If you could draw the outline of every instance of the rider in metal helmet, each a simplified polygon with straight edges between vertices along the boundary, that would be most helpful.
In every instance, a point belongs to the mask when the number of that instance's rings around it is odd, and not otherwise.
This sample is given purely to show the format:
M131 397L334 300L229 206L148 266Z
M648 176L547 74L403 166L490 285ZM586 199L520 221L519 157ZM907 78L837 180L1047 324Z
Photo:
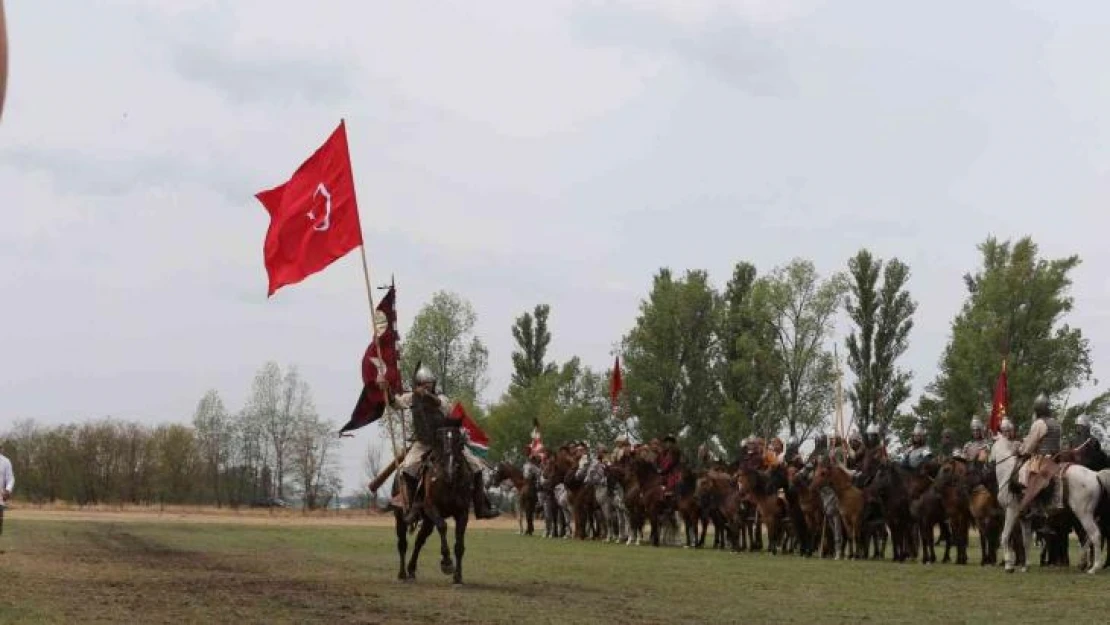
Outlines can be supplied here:
M969 461L974 462L985 462L990 445L984 435L984 427L982 421L977 417L972 419L970 426L971 427L972 439L965 444L962 450L962 456Z
M877 446L880 442L881 434L881 429L877 422L872 422L866 429L865 443L871 447Z
M940 456L944 458L951 457L956 447L953 430L947 427L942 430L939 450Z
M1076 420L1076 427L1077 437L1086 438L1090 435L1090 418L1086 415L1080 415Z
M925 442L926 431L924 425L919 422L914 427L911 439L911 448L906 454L903 459L903 465L908 469L913 470L917 469L932 456L932 452L926 447Z
M415 372L413 377L412 384L413 388L419 387L429 392L435 392L437 381L436 375L432 372L430 368L425 365L421 364Z
M461 425L458 420L452 418L451 413L455 403L444 395L436 393L437 376L425 365L421 364L413 374L412 391L391 399L394 410L411 410L412 442L400 466L404 495L399 494L401 507L405 509L405 521L411 523L416 521L422 508L418 494L419 478L425 458L436 443L437 431L441 428ZM463 446L463 455L473 474L472 495L476 517L480 519L496 518L500 513L486 497L484 486L483 464L467 446Z
M1048 397L1042 391L1035 399L1033 405L1034 416L1041 417L1047 416L1052 411Z
M1016 433L1016 431L1013 422L1008 418L1003 418L1000 424L999 430L1001 434L1012 441Z
M1101 446L1099 441L1091 432L1091 422L1089 416L1084 414L1077 417L1076 421L1075 432L1071 441L1070 447L1073 449L1087 448L1089 447L1094 449L1087 451L1101 450Z

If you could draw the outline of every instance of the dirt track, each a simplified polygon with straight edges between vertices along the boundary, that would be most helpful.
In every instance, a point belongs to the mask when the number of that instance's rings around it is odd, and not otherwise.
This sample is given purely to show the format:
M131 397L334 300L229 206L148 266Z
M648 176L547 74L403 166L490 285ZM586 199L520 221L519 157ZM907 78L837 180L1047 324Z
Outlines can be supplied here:
M296 511L242 511L207 509L173 510L145 509L68 509L13 506L6 511L6 520L13 525L22 519L38 521L140 522L144 523L157 522L303 526L378 527L392 527L394 522L393 515L386 513L367 513L360 511L347 511L335 513L315 514ZM517 521L512 515L498 519L479 521L472 519L470 525L477 529L517 529Z

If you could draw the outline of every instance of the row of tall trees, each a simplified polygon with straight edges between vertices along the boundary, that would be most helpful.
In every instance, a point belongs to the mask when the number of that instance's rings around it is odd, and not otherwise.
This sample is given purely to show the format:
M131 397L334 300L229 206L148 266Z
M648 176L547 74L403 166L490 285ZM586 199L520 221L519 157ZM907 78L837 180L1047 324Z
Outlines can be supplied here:
M910 292L911 268L898 258L881 259L864 248L847 260L845 270L821 276L812 262L798 258L761 275L753 264L740 261L721 290L714 288L706 271L693 270L678 274L665 267L657 273L631 330L623 336L618 350L625 367L625 408L636 418L626 422L612 418L608 409L608 370L592 370L575 357L562 364L549 359L551 308L544 303L518 317L510 329L515 343L512 378L508 388L481 418L491 436L493 457L519 454L535 419L541 420L546 441L557 443L582 438L605 442L627 428L642 439L676 432L688 449L712 440L731 450L746 436L788 434L804 438L830 423L838 373L844 371L848 413L861 430L874 422L905 439L915 423L924 422L934 440L945 427L967 437L971 418L989 416L994 386L1005 358L1010 380L1009 415L1020 424L1028 422L1032 400L1040 391L1049 394L1067 422L1082 412L1102 422L1110 408L1110 392L1081 403L1070 397L1094 381L1089 342L1065 319L1073 307L1070 276L1079 257L1043 258L1031 238L1003 242L991 237L979 246L981 266L964 277L968 295L953 324L937 375L911 407L913 377L901 361L909 347L918 305ZM453 362L464 364L463 380L484 380L487 351L473 332L473 312L459 296L439 294L421 312L406 342L426 348L431 333L419 331L422 327L460 327ZM481 391L480 385L453 382L469 402ZM834 327L845 320L850 328L845 337L834 337ZM452 318L470 320L465 324L451 323ZM446 314L458 306L465 314Z
M37 502L70 501L82 504L136 504L169 503L182 504L247 505L271 498L299 497L306 508L325 507L340 491L335 423L321 421L313 404L310 388L293 366L283 372L275 362L267 363L257 372L247 404L234 415L228 411L217 390L209 390L198 403L191 425L169 424L154 426L111 419L49 427L30 421L19 422L5 437L3 447L18 477L17 495Z

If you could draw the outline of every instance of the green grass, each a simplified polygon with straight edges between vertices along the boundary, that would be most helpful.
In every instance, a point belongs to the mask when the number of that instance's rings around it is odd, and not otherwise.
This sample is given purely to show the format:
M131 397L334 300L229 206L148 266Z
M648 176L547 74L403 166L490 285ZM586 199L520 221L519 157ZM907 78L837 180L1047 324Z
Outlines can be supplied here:
M464 587L455 589L438 570L438 541L434 535L422 558L418 582L408 585L395 581L397 562L392 529L384 528L46 521L8 519L0 547L0 622L61 623L438 623L863 623L1095 622L1105 620L1103 604L1108 579L1067 570L1033 568L1029 574L1007 575L998 568L809 560L795 557L596 544L520 537L513 532L475 528L469 532Z

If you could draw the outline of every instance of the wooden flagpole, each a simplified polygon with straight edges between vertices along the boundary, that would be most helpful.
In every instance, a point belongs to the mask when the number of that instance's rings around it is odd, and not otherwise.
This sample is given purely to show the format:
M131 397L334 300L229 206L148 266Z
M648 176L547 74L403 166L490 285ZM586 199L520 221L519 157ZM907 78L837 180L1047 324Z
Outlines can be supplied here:
M376 320L376 310L370 278L369 265L365 249L365 238L362 234L361 219L359 219L359 231L363 241L359 247L364 277L364 282L368 300L370 317L370 323L373 343L380 359L383 357L380 346L379 337ZM389 424L391 445L393 452L395 465L400 466L400 451L396 437L396 425L393 419L393 408L388 404L389 393L386 382L379 382L380 387L387 400L387 404L384 409L387 413L386 417ZM352 182L352 191L355 201L356 207L358 207L356 186ZM403 415L401 419L402 441L406 438ZM406 509L408 504L403 487L400 491ZM341 123L345 125L345 119L341 118ZM348 143L348 158L350 158ZM352 180L354 175L352 165Z

